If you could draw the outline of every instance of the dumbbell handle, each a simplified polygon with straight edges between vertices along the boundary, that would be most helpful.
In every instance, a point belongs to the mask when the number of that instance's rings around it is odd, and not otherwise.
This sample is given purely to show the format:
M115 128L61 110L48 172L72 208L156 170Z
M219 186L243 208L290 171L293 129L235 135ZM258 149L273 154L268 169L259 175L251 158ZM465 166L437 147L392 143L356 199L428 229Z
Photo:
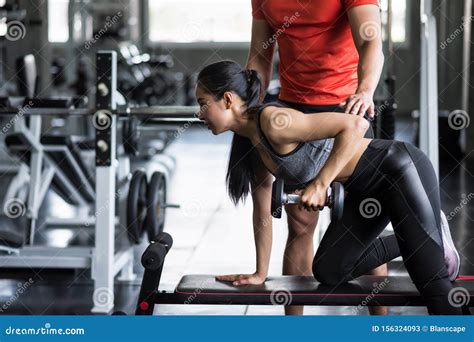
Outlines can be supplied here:
M289 204L297 204L300 202L301 198L301 196L296 194L291 194L283 193L283 199L282 197L283 203L284 205ZM329 187L326 201L326 205L328 206L332 206L332 197L330 196L331 192L331 188Z
M160 208L180 208L181 206L177 204L172 204L164 203L166 204L162 204L161 203Z
M300 195L283 193L283 204L298 204L300 201L301 197Z

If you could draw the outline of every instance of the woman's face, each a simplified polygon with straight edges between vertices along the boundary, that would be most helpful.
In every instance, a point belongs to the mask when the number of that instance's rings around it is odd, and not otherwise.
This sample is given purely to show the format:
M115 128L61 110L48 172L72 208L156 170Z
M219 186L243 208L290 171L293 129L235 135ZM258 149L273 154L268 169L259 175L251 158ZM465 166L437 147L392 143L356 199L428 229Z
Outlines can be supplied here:
M208 127L215 136L226 131L229 129L232 118L232 113L228 106L226 106L226 102L225 98L217 100L211 95L203 91L202 87L198 85L196 88L196 98L198 103L200 107L198 118L206 123Z

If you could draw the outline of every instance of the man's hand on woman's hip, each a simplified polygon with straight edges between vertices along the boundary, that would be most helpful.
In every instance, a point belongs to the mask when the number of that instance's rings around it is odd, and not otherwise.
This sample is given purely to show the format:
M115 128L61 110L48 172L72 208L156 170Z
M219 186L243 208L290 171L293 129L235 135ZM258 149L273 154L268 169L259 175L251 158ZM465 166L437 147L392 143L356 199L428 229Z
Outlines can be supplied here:
M345 109L345 113L357 115L364 116L367 111L370 119L374 119L375 114L373 98L372 94L368 92L363 91L359 91L350 96L345 100L339 104L339 105Z

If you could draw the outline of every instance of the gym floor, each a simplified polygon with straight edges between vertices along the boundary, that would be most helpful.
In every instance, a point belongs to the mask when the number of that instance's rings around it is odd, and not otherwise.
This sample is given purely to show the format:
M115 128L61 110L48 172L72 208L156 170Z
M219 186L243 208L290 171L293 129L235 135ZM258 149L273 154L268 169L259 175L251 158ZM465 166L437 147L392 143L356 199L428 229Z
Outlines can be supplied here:
M227 196L224 182L228 151L231 135L213 136L202 126L188 128L170 147L166 152L177 157L177 166L169 188L168 198L170 203L181 203L182 209L168 209L166 229L173 237L174 243L165 263L160 290L172 290L183 274L222 274L238 272L251 272L255 261L251 220L251 201L235 210ZM93 285L88 271L64 271L35 269L28 271L4 270L0 282L0 301L7 304L0 312L7 315L22 314L47 315L68 314L91 314ZM440 178L442 209L448 214L461 204L463 198L474 191L474 179L469 170L474 170L474 165L463 164L441 170ZM280 315L284 313L282 306L244 306L158 305L154 314L169 315ZM468 229L472 226L474 215L474 206L467 206L450 221L451 230L462 258L461 274L474 274L474 265L468 260L474 260L474 232ZM143 244L135 249L135 269L137 280L129 282L117 282L115 293L116 310L122 310L128 313L134 312L142 273L139 257L147 245ZM269 275L281 275L282 257L287 234L286 220L274 220L274 241ZM305 307L305 315L352 315L352 307ZM410 119L397 120L396 139L413 142L415 126ZM389 315L426 315L426 309L414 307L389 307ZM89 231L81 229L69 232L71 244L79 244L88 241ZM21 297L11 296L31 278L36 285L25 289ZM394 262L389 265L390 274L404 272L401 262ZM63 209L55 205L54 198L50 198L49 205L41 209L52 213ZM52 235L44 235L40 231L37 238L46 244ZM155 163L151 160L145 164L132 166L153 168ZM367 310L361 310L359 315L368 315ZM66 234L63 230L55 234Z

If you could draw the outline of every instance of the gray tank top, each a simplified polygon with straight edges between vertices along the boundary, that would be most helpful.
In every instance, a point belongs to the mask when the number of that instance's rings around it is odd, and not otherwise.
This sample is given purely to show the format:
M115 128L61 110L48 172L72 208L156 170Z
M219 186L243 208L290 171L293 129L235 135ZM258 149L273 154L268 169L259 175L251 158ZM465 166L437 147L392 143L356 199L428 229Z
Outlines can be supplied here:
M275 176L284 180L285 184L285 191L291 191L304 188L308 183L315 179L326 162L333 147L334 142L334 138L302 142L292 151L286 154L279 154L275 152L265 135L260 124L260 115L264 108L268 106L273 106L284 107L278 103L269 103L262 106L256 110L257 128L262 143L268 152L271 158L277 166L277 173ZM309 115L318 115L316 114L306 114Z

